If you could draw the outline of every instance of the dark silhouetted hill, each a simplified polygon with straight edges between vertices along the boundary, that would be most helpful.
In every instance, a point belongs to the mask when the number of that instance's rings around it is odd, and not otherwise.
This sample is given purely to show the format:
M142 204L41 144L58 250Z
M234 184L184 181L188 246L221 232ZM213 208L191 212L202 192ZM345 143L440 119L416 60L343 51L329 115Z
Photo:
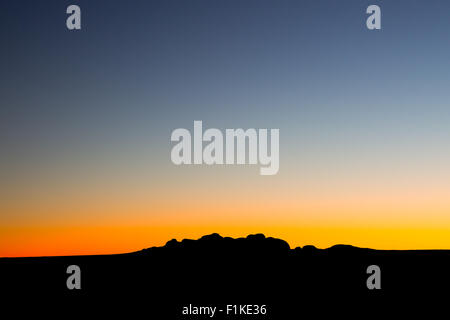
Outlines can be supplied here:
M7 300L3 300L5 306L12 302L37 302L41 305L54 304L78 310L95 310L103 314L122 311L137 313L143 312L148 317L154 316L158 319L205 319L205 317L182 316L182 307L189 305L214 305L223 309L228 304L267 304L268 314L264 317L242 316L237 319L286 319L303 315L306 309L320 314L335 313L348 313L361 307L371 308L377 305L377 310L389 305L401 309L403 298L411 304L412 299L429 299L450 285L450 251L443 250L399 251L385 251L366 249L345 245L337 245L327 249L318 249L313 246L307 246L291 249L287 242L258 234L236 239L213 234L195 240L170 240L164 247L154 247L131 253L115 255L26 258L0 258L0 289ZM82 290L68 290L66 286L66 268L73 264L81 267ZM365 283L369 276L366 271L369 265L378 265L381 269L381 290L369 290ZM236 319L223 313L215 316L215 319Z

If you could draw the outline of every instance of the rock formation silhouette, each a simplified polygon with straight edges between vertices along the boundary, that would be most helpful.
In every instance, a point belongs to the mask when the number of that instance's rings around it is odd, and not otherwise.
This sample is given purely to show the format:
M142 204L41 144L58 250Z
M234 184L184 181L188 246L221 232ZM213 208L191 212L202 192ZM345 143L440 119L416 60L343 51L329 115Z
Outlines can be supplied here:
M51 303L77 310L97 310L103 314L121 309L138 313L143 312L149 317L153 315L159 319L198 319L194 317L185 317L180 313L183 306L191 304L213 304L223 309L228 304L267 304L268 315L264 317L242 317L237 319L284 319L301 316L307 310L320 314L341 312L347 314L356 305L379 310L385 306L399 305L399 298L431 297L450 284L450 251L445 250L411 251L384 251L360 248L347 245L337 245L323 250L308 245L291 249L287 242L259 234L237 239L211 234L196 240L170 240L164 247L154 247L126 254L110 255L29 258L0 258L0 291L12 301L38 301L45 304ZM66 286L68 265L78 265L81 270L81 290L68 290ZM366 284L368 276L367 267L371 265L378 265L381 270L381 290L369 290ZM236 319L222 312L216 315L215 319Z

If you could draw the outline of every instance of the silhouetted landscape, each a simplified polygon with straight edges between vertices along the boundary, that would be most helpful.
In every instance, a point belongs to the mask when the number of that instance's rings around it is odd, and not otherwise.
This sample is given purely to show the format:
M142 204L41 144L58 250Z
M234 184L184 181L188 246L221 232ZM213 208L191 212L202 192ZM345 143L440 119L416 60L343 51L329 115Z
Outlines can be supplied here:
M148 315L158 315L158 319L205 319L209 316L183 316L181 311L184 305L214 305L223 310L227 304L267 304L267 315L232 317L223 313L217 313L213 318L226 319L283 319L287 315L299 315L308 309L321 314L351 312L353 303L374 309L393 304L400 308L399 299L407 297L416 298L431 297L450 284L450 251L444 250L412 251L390 251L359 248L347 245L338 245L325 249L318 249L313 246L307 246L291 249L286 241L258 234L236 239L211 234L197 240L169 241L164 247L154 247L131 253L114 255L25 258L0 258L1 289L11 301L32 301L45 303L49 308L53 304L69 308L73 311L92 310L105 313L127 310ZM65 271L69 265L78 265L81 270L81 290L70 290L65 286L68 275ZM381 270L381 289L368 290L366 281L370 275L366 272L368 265L378 265Z

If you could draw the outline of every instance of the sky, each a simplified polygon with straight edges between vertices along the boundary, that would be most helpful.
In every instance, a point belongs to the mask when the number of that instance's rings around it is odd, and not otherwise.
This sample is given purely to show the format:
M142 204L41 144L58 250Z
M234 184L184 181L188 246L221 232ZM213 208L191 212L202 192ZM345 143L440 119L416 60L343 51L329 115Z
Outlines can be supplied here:
M260 232L287 240L292 247L310 244L323 248L340 243L380 249L450 249L450 109L449 105L450 65L450 5L449 1L271 0L31 1L1 1L0 6L0 151L0 256L34 256L123 253L163 244L171 239L195 238L215 232L234 237ZM192 165L176 166L170 160L172 130L179 128L193 129L193 120L202 120L204 128L278 128L280 132L280 171L274 176L259 176L259 165L223 166ZM66 27L66 7L73 3L81 6L81 30L69 31ZM381 7L382 30L366 29L366 8L374 3Z

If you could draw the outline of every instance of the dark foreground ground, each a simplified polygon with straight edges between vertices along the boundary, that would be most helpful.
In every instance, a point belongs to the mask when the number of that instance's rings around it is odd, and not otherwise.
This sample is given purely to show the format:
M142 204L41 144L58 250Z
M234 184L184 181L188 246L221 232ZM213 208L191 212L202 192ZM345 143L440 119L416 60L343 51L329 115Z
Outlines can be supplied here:
M448 300L450 287L450 251L380 251L340 245L323 250L308 246L292 249L282 240L256 235L238 239L226 238L213 234L197 240L169 241L164 247L152 248L133 253L117 255L34 258L0 258L0 276L1 306L2 312L10 308L16 313L50 314L56 310L62 310L61 319L66 314L111 316L127 314L127 318L170 319L299 319L311 311L319 320L323 316L368 315L395 311L400 314L433 304L439 305L441 300ZM68 276L67 267L71 265L78 265L81 270L81 290L68 290L66 283ZM381 289L368 289L366 282L369 276L366 268L371 265L378 265L381 271ZM216 307L216 315L183 315L183 308L191 306L191 312L197 307ZM257 305L263 308L266 314L242 314L241 305L251 305L250 309L244 307L244 313L256 313ZM238 305L227 312L227 305Z

